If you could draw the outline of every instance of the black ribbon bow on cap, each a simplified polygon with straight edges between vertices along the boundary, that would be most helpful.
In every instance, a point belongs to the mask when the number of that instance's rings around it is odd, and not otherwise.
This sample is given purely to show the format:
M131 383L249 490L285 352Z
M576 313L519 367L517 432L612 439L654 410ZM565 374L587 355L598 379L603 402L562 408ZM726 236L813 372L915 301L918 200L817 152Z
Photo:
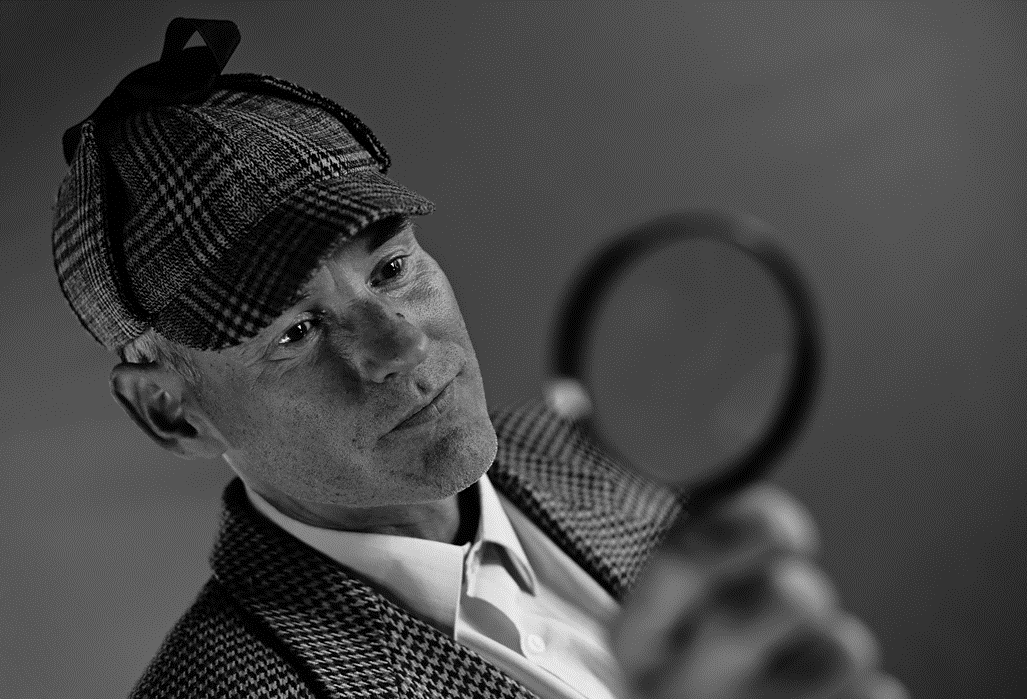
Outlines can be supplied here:
M235 23L227 20L212 20L180 17L172 20L166 31L163 49L160 60L135 70L124 78L110 95L84 120L66 130L63 136L63 150L67 164L71 164L80 139L81 126L86 121L102 119L114 114L122 114L152 106L202 102L210 92L216 79L221 73L241 40L241 35ZM199 34L207 45L184 48L195 32Z

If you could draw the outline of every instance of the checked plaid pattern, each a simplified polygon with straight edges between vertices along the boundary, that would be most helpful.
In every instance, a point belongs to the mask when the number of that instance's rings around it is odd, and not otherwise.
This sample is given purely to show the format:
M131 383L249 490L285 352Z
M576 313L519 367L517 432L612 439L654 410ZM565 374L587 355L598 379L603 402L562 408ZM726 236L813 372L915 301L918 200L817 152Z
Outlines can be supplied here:
M291 697L349 699L372 697L523 699L535 696L482 658L416 617L322 554L307 547L257 514L248 503L241 481L235 479L225 489L221 531L210 559L214 574L188 612L178 622L132 692L132 698ZM554 541L618 599L631 589L640 569L682 509L673 493L633 476L594 449L573 426L537 401L491 414L499 439L499 452L489 474L498 489L537 523Z
M434 210L431 202L385 177L390 158L370 130L354 115L323 96L274 77L254 74L217 75L211 92L202 102L154 106L83 123L79 143L54 203L53 257L61 288L80 321L97 340L113 351L151 327L171 340L200 349L221 349L253 336L295 301L300 288L332 248L370 223L391 214L424 215Z

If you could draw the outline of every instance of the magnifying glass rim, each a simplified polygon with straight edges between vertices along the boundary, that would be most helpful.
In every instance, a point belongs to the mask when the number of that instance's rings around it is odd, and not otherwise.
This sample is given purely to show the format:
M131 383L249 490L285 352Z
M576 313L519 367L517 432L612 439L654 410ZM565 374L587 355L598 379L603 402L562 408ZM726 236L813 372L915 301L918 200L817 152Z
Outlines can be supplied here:
M633 463L605 437L593 416L594 401L587 376L588 358L585 351L595 329L595 320L612 288L634 261L651 250L683 239L706 239L733 245L768 270L784 294L795 325L792 370L784 398L778 402L777 411L760 437L756 438L742 455L728 461L713 475L687 485L685 501L691 511L702 509L724 496L763 476L786 446L793 440L810 411L821 376L821 338L815 301L799 271L777 241L775 231L765 222L747 215L713 209L693 209L661 216L632 228L605 244L582 268L564 301L555 338L553 357L554 388L571 399L565 411L591 439L610 455L627 464Z

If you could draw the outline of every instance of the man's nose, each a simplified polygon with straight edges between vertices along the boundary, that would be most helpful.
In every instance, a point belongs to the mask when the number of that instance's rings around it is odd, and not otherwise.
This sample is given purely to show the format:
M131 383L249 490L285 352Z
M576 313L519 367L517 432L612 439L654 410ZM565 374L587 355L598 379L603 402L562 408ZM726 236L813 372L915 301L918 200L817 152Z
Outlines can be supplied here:
M364 309L356 360L358 369L364 378L380 384L394 374L399 374L414 368L428 357L428 337L419 326L409 321L404 312L386 307L378 306Z

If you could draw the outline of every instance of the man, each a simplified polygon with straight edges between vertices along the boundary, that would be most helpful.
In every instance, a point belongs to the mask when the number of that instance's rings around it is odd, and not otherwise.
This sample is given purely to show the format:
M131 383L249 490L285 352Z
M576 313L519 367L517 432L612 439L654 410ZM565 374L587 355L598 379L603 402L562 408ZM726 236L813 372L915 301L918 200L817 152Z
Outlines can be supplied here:
M727 503L702 527L672 527L682 507L671 492L624 473L542 403L489 414L475 352L447 277L418 240L413 217L431 213L432 203L384 177L390 160L376 138L356 117L324 97L272 77L220 74L240 38L231 22L177 19L169 26L161 61L131 73L90 117L64 135L70 170L58 193L54 227L55 266L62 289L83 326L123 360L112 370L112 390L129 415L160 445L185 458L223 456L238 476L225 489L222 527L211 557L213 576L174 628L134 689L136 697L610 697L903 696L902 686L879 672L874 642L862 624L839 610L827 582L810 561L816 549L814 528L799 505L771 487L754 488ZM208 46L183 49L195 31Z

